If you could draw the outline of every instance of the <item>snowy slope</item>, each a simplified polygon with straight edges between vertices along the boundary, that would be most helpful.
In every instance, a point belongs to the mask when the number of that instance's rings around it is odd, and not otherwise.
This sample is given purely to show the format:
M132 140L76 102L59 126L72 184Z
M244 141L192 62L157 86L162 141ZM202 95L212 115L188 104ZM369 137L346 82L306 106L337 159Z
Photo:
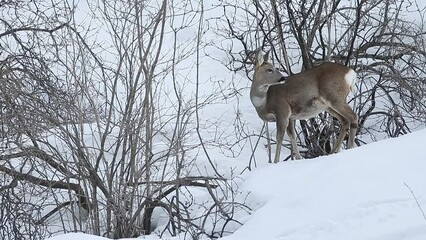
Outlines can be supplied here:
M421 153L426 141L426 131L422 130L396 139L391 139L366 145L353 150L349 150L333 155L310 160L287 162L269 166L256 171L246 180L244 189L251 191L258 198L260 203L264 203L242 227L233 235L223 239L310 239L324 240L341 239L399 239L426 239L426 221L415 199L426 212L426 156Z
M268 165L242 175L243 181L241 188L250 193L247 204L254 209L252 215L247 218L245 224L232 235L223 238L224 240L243 239L334 240L357 240L426 240L426 219L422 211L426 211L426 157L423 153L426 140L426 129L395 139L390 139L370 144L329 156L309 160L291 161ZM104 239L82 234L72 234L65 236L58 236L49 239L86 240ZM156 239L153 235L145 239Z

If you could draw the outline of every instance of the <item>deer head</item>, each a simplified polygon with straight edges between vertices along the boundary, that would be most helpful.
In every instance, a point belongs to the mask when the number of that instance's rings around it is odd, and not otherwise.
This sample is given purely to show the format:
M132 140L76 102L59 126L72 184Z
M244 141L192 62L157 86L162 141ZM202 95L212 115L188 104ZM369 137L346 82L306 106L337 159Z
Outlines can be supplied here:
M286 78L282 75L278 69L274 67L271 63L268 62L269 56L269 51L268 51L263 55L261 51L258 51L256 55L255 64L255 72L253 80L255 84L262 85L260 86L268 87L272 85L279 84L285 80Z

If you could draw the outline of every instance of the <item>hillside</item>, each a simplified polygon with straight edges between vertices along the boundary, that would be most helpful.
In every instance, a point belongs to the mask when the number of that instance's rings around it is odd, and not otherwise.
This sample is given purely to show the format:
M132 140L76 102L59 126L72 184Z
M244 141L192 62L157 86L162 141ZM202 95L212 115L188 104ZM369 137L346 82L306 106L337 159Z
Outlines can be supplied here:
M426 157L421 153L426 137L426 129L397 138L385 140L332 155L309 160L283 162L258 168L251 172L241 175L242 181L241 189L250 194L246 202L253 210L252 214L246 218L246 222L232 235L222 238L227 240L236 239L256 239L329 240L337 239L413 240L426 240L426 184ZM77 233L51 237L50 240L66 239L71 240L91 240L103 238ZM146 239L158 239L154 236L147 236Z

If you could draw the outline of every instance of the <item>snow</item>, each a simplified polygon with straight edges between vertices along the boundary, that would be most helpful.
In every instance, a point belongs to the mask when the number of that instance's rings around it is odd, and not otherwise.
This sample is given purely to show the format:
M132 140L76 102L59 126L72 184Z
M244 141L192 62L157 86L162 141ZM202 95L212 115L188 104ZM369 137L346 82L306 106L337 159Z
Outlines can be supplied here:
M426 137L426 129L397 138L380 141L331 155L308 160L290 161L265 165L252 171L241 174L241 189L250 195L245 203L254 210L251 215L245 218L246 222L234 234L221 238L225 240L243 239L320 240L346 239L353 240L426 240L426 219L423 212L426 211L426 158L422 151ZM105 238L79 233L71 233L50 238L48 240L96 240ZM159 239L155 236L143 236L138 239ZM183 239L181 236L170 239Z
M243 192L237 197L253 210L250 215L240 215L234 217L244 223L231 235L221 238L225 240L243 239L322 240L426 240L426 219L422 211L426 211L426 157L421 152L426 140L426 129L399 138L380 141L328 156L306 160L282 162L277 164L267 164L266 150L261 148L256 150L258 168L254 168L251 172L246 171L238 176L239 191ZM229 79L242 89L242 101L238 103L243 116L245 125L259 133L262 125L249 99L247 86L249 82L244 74L240 73L230 76L221 64L205 60L201 67L201 79L223 78L226 83ZM243 152L236 158L224 159L222 149L217 148L209 149L211 156L216 162L221 173L229 177L231 172L240 173L247 166L251 153L249 146L245 146ZM216 128L224 129L232 125L236 103L208 105L201 113L206 112L206 119L213 118L224 123ZM81 233L69 233L48 238L50 240L98 240L107 238ZM195 197L204 193L196 188L189 188ZM206 81L202 91L210 91L214 88ZM142 236L137 239L159 239L154 234L150 236ZM179 34L182 42L189 41L185 38L193 34ZM166 239L184 239L186 234L180 236ZM161 142L156 142L155 147L161 148ZM188 27L187 32L197 32ZM218 13L221 17L223 13L220 8ZM208 51L218 51L215 47ZM214 54L224 54L220 51ZM183 86L190 88L191 84ZM196 166L203 169L201 165Z

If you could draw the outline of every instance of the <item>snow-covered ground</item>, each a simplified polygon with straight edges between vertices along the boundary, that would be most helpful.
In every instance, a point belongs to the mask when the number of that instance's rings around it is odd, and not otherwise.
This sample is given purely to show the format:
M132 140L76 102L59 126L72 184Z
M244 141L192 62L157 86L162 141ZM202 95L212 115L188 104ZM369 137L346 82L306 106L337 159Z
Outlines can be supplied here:
M244 224L233 234L222 239L226 240L241 239L247 240L254 239L323 240L374 240L426 240L426 156L422 153L426 140L426 129L397 138L385 140L335 154L308 160L282 162L259 167L251 172L246 172L240 176L243 179L241 189L250 194L246 202L253 210L252 215L246 218ZM96 240L105 238L78 233L72 233L48 238L52 240ZM145 236L138 239L159 239L154 236Z

